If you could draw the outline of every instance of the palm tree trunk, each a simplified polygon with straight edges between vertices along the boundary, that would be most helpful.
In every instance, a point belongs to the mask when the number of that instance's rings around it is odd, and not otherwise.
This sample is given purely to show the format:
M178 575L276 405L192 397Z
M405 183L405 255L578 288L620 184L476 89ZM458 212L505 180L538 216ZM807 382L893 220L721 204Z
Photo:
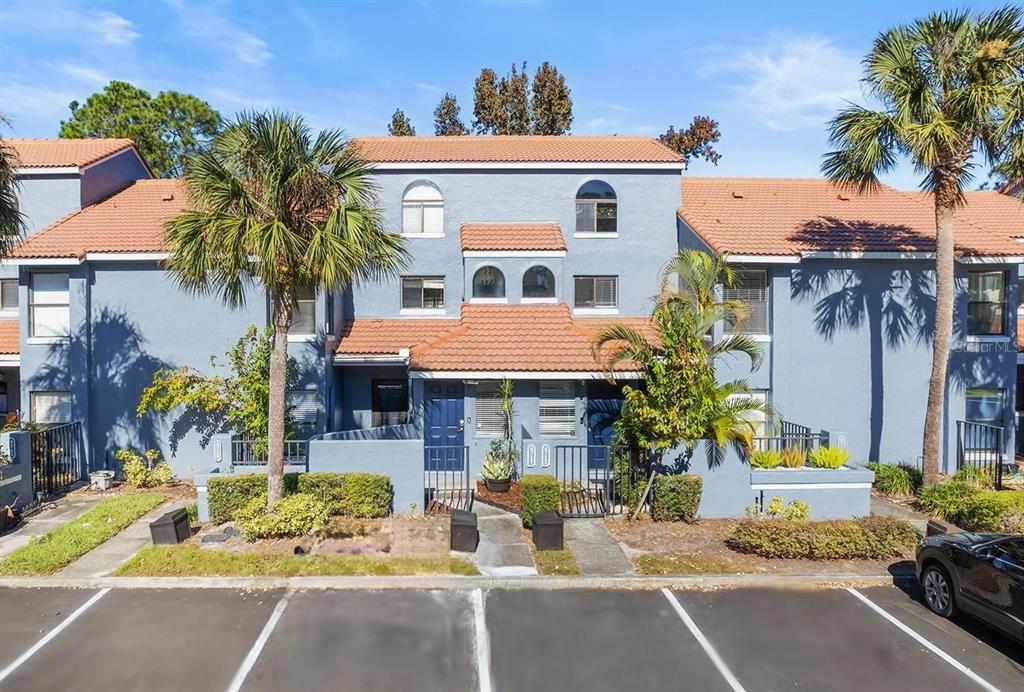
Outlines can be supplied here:
M933 485L939 481L940 455L944 433L944 400L947 381L948 361L952 337L954 286L954 227L953 214L956 202L956 180L952 175L938 177L935 192L936 239L936 281L935 330L933 342L933 359L929 387L923 438L923 480L926 485Z
M269 381L268 458L268 511L283 497L284 451L287 375L287 337L292 319L293 296L285 294L275 294L272 298L272 321L274 329L271 346Z

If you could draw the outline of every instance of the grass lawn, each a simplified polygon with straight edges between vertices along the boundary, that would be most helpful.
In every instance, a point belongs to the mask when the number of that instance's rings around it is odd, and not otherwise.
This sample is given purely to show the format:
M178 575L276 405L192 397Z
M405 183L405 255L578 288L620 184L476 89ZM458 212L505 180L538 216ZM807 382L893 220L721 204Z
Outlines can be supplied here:
M299 556L282 553L241 553L202 549L189 545L173 546L153 546L145 548L121 566L115 574L125 576L336 576L438 574L473 575L479 574L473 565L459 558L447 557L380 557L356 555L317 555Z
M19 576L53 574L114 536L167 499L163 493L148 492L122 495L101 501L79 517L60 527L34 539L28 544L18 549L0 561L0 575Z
M560 550L533 550L533 557L539 573L543 575L574 576L578 576L582 574L580 567L573 553L567 547Z
M638 574L656 576L669 575L718 574L732 574L746 571L731 562L714 557L694 554L658 553L646 553L633 558Z

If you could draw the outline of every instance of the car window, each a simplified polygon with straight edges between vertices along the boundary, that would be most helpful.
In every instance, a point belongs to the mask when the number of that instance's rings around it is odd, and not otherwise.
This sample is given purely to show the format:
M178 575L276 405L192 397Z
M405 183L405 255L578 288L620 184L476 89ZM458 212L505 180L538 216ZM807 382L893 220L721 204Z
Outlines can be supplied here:
M1024 539L1011 539L999 543L995 546L997 557L1019 568L1024 568Z

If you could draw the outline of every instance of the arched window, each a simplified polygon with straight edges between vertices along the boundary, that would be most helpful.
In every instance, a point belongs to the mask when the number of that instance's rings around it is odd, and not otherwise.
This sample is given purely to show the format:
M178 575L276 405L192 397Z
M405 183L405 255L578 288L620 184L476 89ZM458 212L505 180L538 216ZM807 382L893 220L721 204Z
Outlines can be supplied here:
M617 199L613 188L605 182L597 180L592 180L581 186L576 196L576 233L617 233Z
M477 270L474 275L472 289L472 295L474 299L501 299L506 297L505 279L503 274L497 267L487 266Z
M555 296L555 281L553 273L547 268L543 266L534 266L526 271L523 277L523 299L553 299Z
M427 182L418 182L411 185L404 194L402 204L402 234L443 234L443 197L437 187Z

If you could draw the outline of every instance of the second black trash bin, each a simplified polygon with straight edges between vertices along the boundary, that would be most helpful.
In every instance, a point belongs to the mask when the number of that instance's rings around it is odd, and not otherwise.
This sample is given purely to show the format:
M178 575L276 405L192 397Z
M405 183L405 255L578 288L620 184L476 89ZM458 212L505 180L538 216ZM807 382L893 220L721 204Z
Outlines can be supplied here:
M557 511L548 511L534 514L532 528L532 537L537 550L562 550L564 543L564 520Z
M167 513L150 523L151 536L154 544L161 545L171 545L179 543L191 537L191 528L187 512L184 507Z
M476 514L462 510L454 510L451 515L450 542L451 550L463 552L476 552L479 540L479 534Z

